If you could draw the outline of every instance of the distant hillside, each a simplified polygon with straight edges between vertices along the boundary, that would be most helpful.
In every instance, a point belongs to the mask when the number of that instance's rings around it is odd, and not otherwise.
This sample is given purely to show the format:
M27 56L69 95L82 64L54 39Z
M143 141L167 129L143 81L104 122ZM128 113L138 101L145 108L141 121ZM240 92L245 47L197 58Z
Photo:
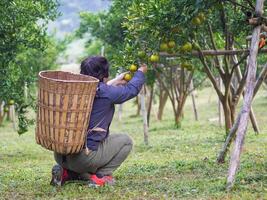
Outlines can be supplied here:
M55 21L50 23L48 29L49 32L53 32L56 31L56 33L57 37L62 38L64 35L73 31L79 27L80 20L79 17L79 12L83 11L87 11L96 12L108 9L112 1L108 0L59 0L60 4L59 11L60 11L62 15Z

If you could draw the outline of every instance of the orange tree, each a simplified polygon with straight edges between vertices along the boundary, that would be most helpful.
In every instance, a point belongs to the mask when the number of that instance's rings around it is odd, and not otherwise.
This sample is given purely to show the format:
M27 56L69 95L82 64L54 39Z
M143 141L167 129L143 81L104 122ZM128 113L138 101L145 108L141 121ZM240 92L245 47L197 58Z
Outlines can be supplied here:
M236 48L242 49L246 48L247 40L247 35L251 32L251 27L246 23L247 15L254 10L253 1L203 1L183 0L179 1L165 0L158 1L152 0L146 1L134 0L129 8L123 24L126 29L125 47L130 46L132 50L136 50L135 54L126 48L124 53L129 55L129 60L136 60L139 51L145 51L147 54L152 55L150 60L158 62L162 64L166 61L163 56L174 58L180 63L181 69L178 76L180 80L187 78L183 73L183 69L191 70L196 69L205 73L210 80L214 88L223 107L225 119L226 132L231 128L235 119L235 115L236 107L245 88L247 67L244 63L248 55L245 50L242 55L237 55L232 51ZM176 117L176 123L179 123L179 111L178 107L182 108L183 102L183 98L179 98L187 96L183 94L184 90L177 88L178 95L170 93L169 97L171 99ZM216 77L220 77L224 87L221 89L216 81ZM227 50L225 54L217 55L215 51L219 49ZM215 50L207 56L202 50ZM260 86L262 77L260 75L257 86ZM238 79L237 84L232 83L234 78ZM161 55L160 59L154 56ZM173 105L175 101L178 105ZM167 79L171 80L170 75ZM163 51L167 53L158 53ZM267 73L261 73L263 76ZM195 50L192 54L192 49ZM266 71L263 68L262 72ZM159 74L164 76L164 73Z
M182 69L192 70L192 63L193 68L205 73L211 82L223 107L226 132L233 128L226 141L227 142L224 146L228 147L234 134L232 132L236 130L232 123L236 120L236 108L239 101L245 90L248 67L245 61L248 56L249 38L248 36L251 32L251 28L247 22L250 17L253 17L254 1L194 1L182 0L178 2L170 0L154 1L155 0L145 1L135 0L129 8L123 24L127 29L125 43L133 49L137 49L145 52L151 55L150 61L155 61L164 64L166 60L162 56L174 58L179 62ZM186 76L182 73L175 76L173 70L170 70L168 78L170 86L164 88L169 89L169 96L172 102L176 118L176 124L179 124L179 119L182 114L183 100L180 96L185 97L184 90L179 89L178 82L173 81L172 77L177 77L181 80L185 80ZM267 74L267 65L265 64L257 78L254 95L254 97ZM224 162L225 152L225 147L218 157L218 162ZM252 111L250 115L255 131L257 128ZM163 69L159 70L160 76L164 76L164 71L167 71L166 66ZM216 79L217 77L221 78L223 87L220 87ZM138 53L132 54L126 49L125 54L138 55ZM178 89L172 89L171 85L176 85ZM236 48L240 49L239 54L235 52ZM159 53L159 51L168 51L165 53ZM162 57L154 59L158 55ZM159 76L158 81L163 80Z
M100 39L110 47L107 54L117 66L128 66L129 64L147 61L154 72L161 88L165 89L172 102L176 124L179 125L181 119L183 106L187 96L190 91L187 86L192 78L196 81L201 82L198 76L207 76L211 82L223 107L225 119L225 127L227 132L231 128L235 118L236 107L244 91L247 68L245 61L248 55L246 53L240 54L230 53L235 48L242 49L246 48L247 41L246 38L252 28L246 24L247 13L250 13L254 8L253 1L248 0L244 1L225 1L205 0L201 1L189 0L182 0L178 1L168 0L144 0L120 1L114 0L110 12L97 15L97 19L92 23L92 14L85 14L82 18L84 22L81 27L89 27L93 36ZM219 49L228 51L228 53L219 55L213 53ZM223 86L221 89L217 81L217 77L221 78ZM201 50L214 50L208 56ZM233 78L238 80L236 84L233 83ZM100 20L102 25L98 25Z
M117 68L114 66L122 66L121 59L122 61L122 56L120 56L124 47L124 43L125 33L126 29L121 26L128 8L131 4L131 0L120 1L116 0L112 3L111 9L107 12L94 13L86 12L82 12L80 15L81 21L80 26L76 33L77 37L83 37L84 34L91 34L87 42L87 46L93 46L97 42L99 47L103 45L105 46L105 56L111 61L116 73Z
M162 58L166 62L159 62L159 48L164 49L169 52L174 52L177 48L174 39L177 39L180 28L175 26L170 22L166 23L167 27L162 27L165 22L161 23L160 25L156 25L159 21L160 15L155 15L154 10L156 13L158 7L163 5L167 2L161 1L162 5L158 5L148 10L145 6L150 5L152 1L147 3L141 3L130 1L113 1L111 8L107 13L94 14L92 13L82 13L81 16L82 21L80 28L77 33L80 36L89 31L92 37L89 41L89 44L99 38L105 46L106 51L105 54L111 61L115 70L119 68L114 66L124 66L125 70L134 63L136 65L141 62L146 62L149 64L150 68L147 78L152 93L155 79L161 78L161 82L157 81L161 88L169 88L170 85L174 86L171 91L164 89L164 92L159 96L166 96L167 92L171 99L175 114L176 125L180 123L180 117L185 100L187 95L179 95L176 91L177 89L181 88L181 94L183 89L188 88L188 84L192 78L193 67L189 60L187 60L186 55L182 60L184 64L182 69L183 73L188 75L188 79L183 79L182 84L177 88L177 78L176 74L170 81L166 75L173 72L169 71L172 69L178 73L180 73L180 69L174 70L179 66L176 58L173 60ZM166 40L169 39L168 44L160 44L159 39L164 42L163 37L164 35ZM151 12L151 16L144 16L145 20L137 16L145 15L145 14ZM169 31L163 31L172 29L172 34L165 34ZM158 113L162 113L163 106L159 106L162 110ZM166 101L166 98L159 98L163 101ZM150 18L154 23L149 24ZM164 9L169 10L165 5ZM160 105L164 105L165 104L160 102ZM174 8L171 12L175 12ZM182 103L178 103L181 99ZM136 21L139 23L132 23Z
M129 0L123 1L114 0L109 11L104 13L96 13L84 12L80 14L81 23L76 35L79 37L83 37L84 34L91 33L87 43L87 53L100 53L101 46L105 46L105 55L109 60L112 66L111 71L113 75L119 72L125 71L129 71L132 65L137 65L136 60L131 59L124 51L126 50L132 52L132 47L124 43L125 38L127 29L122 26L127 10L133 1ZM150 69L148 77L149 81L147 82L150 87L153 86L155 78L152 71ZM139 56L144 57L144 52L140 52ZM99 51L91 50L96 47L98 47ZM130 79L132 75L127 75L126 79Z
M33 105L33 101L26 102L24 96L24 88L25 82L30 87L35 83L38 71L45 68L51 68L47 65L54 63L56 57L53 48L48 51L46 49L47 45L50 45L52 41L46 34L46 25L48 21L54 19L57 15L57 1L53 0L21 1L22 0L2 0L0 3L0 18L1 16L0 26L0 103L5 102L6 105L15 103L16 109L18 113L19 125L18 133L21 134L27 131L27 127L30 121L26 116L27 108L28 106Z
M183 3L178 3L170 0L156 1L134 1L128 9L127 15L123 23L123 27L126 28L125 47L123 55L132 62L140 62L147 61L154 73L160 89L164 91L168 96L171 102L176 126L179 127L183 116L183 110L187 97L191 91L189 86L193 78L193 74L199 70L201 70L200 62L196 58L192 58L188 53L192 51L192 40L187 35L183 34L183 26L179 23L177 19L183 16L181 10ZM178 51L185 54L178 57L173 55ZM159 56L163 53L170 55L169 58ZM205 20L201 14L201 22ZM160 100L164 101L164 98L160 97ZM162 101L158 103L162 106Z

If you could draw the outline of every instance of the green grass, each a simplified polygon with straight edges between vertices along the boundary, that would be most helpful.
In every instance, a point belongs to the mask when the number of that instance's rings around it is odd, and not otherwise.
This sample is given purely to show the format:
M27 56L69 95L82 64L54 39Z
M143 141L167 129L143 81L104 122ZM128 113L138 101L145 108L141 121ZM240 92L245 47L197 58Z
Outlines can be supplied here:
M131 101L123 106L123 121L114 120L111 128L112 132L129 133L135 142L133 151L124 164L114 173L117 183L114 187L108 187L93 189L78 183L68 184L61 188L56 188L49 185L51 168L54 163L52 152L46 150L35 144L34 133L34 127L26 134L19 136L12 130L12 125L5 122L5 126L0 127L0 199L241 199L267 199L267 117L266 113L267 103L267 92L262 90L255 100L253 105L261 130L260 135L255 135L250 127L246 138L242 156L240 169L233 190L228 193L224 190L229 160L229 155L226 163L221 165L215 164L216 156L222 145L225 135L223 128L218 127L217 122L209 121L210 118L216 118L216 96L210 87L198 93L198 105L200 121L194 121L190 98L185 107L185 117L179 130L175 129L173 125L172 112L170 105L166 107L163 122L156 121L153 113L150 127L149 140L149 147L143 144L142 122L141 117L132 117L136 111ZM113 119L117 119L116 113Z

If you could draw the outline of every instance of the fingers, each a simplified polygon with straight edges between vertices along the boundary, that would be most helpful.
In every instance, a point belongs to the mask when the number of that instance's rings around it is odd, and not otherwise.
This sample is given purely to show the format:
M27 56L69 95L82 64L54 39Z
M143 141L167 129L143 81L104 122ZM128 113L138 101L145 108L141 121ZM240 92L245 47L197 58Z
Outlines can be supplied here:
M126 73L127 74L129 72L125 72L120 74L115 78L118 80L123 80Z
M144 73L148 72L147 71L147 65L143 63L144 64L141 64L139 69L138 70L143 72Z

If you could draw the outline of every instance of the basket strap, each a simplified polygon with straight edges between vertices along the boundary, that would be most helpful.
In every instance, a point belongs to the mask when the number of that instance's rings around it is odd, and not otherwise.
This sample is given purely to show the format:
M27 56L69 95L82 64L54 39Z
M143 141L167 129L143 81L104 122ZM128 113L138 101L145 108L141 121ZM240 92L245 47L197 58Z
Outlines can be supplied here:
M87 156L90 152L90 151L87 146L87 135L91 133L93 131L106 132L108 131L102 128L98 127L104 120L105 118L106 120L106 116L102 118L92 129L88 129L88 132L86 136L85 143L85 153Z
M98 127L106 118L106 116L102 118L92 129L88 129L88 132L91 133L92 131L96 131L104 132L108 131L102 128Z

